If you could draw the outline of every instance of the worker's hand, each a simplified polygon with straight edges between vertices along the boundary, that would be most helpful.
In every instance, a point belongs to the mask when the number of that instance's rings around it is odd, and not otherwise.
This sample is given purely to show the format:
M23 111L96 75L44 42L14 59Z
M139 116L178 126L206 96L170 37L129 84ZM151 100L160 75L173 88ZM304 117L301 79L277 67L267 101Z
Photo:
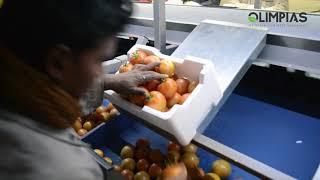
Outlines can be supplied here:
M139 64L134 66L133 70L125 73L121 73L114 75L105 75L104 77L104 81L105 89L109 89L113 90L122 95L129 95L133 94L138 95L144 95L145 91L141 88L137 87L151 80L157 79L158 80L163 79L167 77L167 75L160 74L156 72L152 71L155 67L159 65L159 64L160 63L157 62L146 65Z

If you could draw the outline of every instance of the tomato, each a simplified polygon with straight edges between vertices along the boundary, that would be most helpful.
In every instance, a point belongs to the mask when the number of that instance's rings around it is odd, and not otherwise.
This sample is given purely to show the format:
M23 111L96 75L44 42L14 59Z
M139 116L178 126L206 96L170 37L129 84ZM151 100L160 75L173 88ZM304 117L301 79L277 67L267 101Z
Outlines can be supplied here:
M114 163L113 162L109 157L104 157L104 160L110 164Z
M169 99L167 99L167 106L168 108L172 108L175 104L179 104L179 103L181 100L181 95L179 93L175 93L173 97Z
M150 180L150 178L149 174L144 171L141 171L135 174L137 175L134 176L134 180Z
M148 171L149 167L149 162L148 161L144 159L140 159L137 163L137 168L136 166L137 170L138 171Z
M130 158L125 158L127 159L122 160L120 168L121 167L123 169L129 169L129 170L134 172L136 167L136 163L135 163L134 159Z
M129 97L129 101L139 106L143 106L145 102L146 101L147 101L150 96L150 95L149 91L145 88L143 87L139 87L142 88L143 88L145 92L145 95L130 95Z
M99 122L104 122L108 121L111 117L110 113L106 112L103 112L99 114L96 114L96 121Z
M154 163L150 166L150 167L148 171L149 175L153 178L156 178L161 176L162 172L162 170L160 166Z
M191 93L185 93L187 94L183 94L181 97L179 104L181 105L186 101L190 94Z
M131 64L135 65L136 64L141 64L143 63L143 59L147 57L148 56L147 53L142 50L137 50L136 52L132 54L130 60L129 60Z
M151 152L149 154L149 160L153 163L162 163L164 160L164 156L160 150L158 149L153 149L155 150L151 150Z
M168 112L170 110L168 109L170 108L166 107L160 112Z
M189 80L181 78L180 78L176 80L177 88L177 92L180 94L184 94L188 92Z
M127 169L123 170L121 173L125 178L127 180L133 180L134 176L134 173L131 171Z
M144 138L141 138L137 140L136 143L136 149L146 148L149 149L150 147L150 143L148 139Z
M180 152L181 148L180 145L177 144L171 141L170 141L167 148L169 153L169 151L175 151Z
M104 152L102 150L98 149L94 149L94 152L98 154L100 157L104 157Z
M85 135L88 131L84 129L79 129L77 132L78 135L81 136Z
M199 164L199 158L193 153L185 153L184 155L183 153L182 160L188 169L189 168L194 168L198 166Z
M140 149L136 149L135 154L135 159L138 160L143 159L147 159L148 157L148 155L150 151L150 149L146 148L138 148Z
M160 58L158 56L152 55L150 55L146 57L143 59L143 64L148 64L156 62L160 62Z
M73 127L76 132L78 132L78 130L82 128L82 123L81 125L80 119L79 121L78 119L74 122Z
M150 98L145 104L145 105L150 107L156 110L161 111L165 110L166 106L166 100L165 96L161 93L157 91L154 91L150 92Z
M190 93L195 89L198 84L196 81L193 81L189 83L188 88L188 92Z
M128 146L124 146L121 150L120 155L122 159L131 158L135 157L134 156L134 149L132 147Z
M195 154L196 153L198 148L196 148L198 147L192 144L188 144L188 145L183 147L183 152L186 153L194 153Z
M230 163L229 163L226 161L222 159L218 160L216 160L216 161L212 163L212 172L223 178L227 178L231 173L232 170L231 167Z
M172 163L176 163L179 162L180 158L180 153L178 151L172 150L173 151L169 151L167 155L168 160Z
M158 80L152 80L147 83L146 84L145 86L144 86L147 90L152 91L156 90L158 86L161 82Z
M173 62L169 60L163 60L160 62L159 71L162 74L166 74L170 77L172 77L174 75L175 71L175 66Z
M119 73L122 73L131 71L133 69L133 65L130 63L122 65L119 69Z
M187 175L187 171L185 165L182 163L178 163L180 164L175 164L168 167L163 170L162 175L162 179L168 179L166 178L171 179L171 178L178 179L186 179Z
M205 173L203 169L201 168L195 167L197 168L194 168L188 169L188 176L190 176L192 180L203 180L203 179L205 175Z
M91 121L86 121L83 125L83 129L84 129L88 131L89 131L94 127L94 123Z
M103 112L106 112L107 110L107 108L103 106L99 106L95 111L98 115L99 114Z
M157 90L165 96L165 98L169 99L173 97L177 91L177 86L176 82L172 79L171 78L167 78L158 86Z
M113 165L113 169L118 172L121 172L122 171L121 167L117 165Z
M112 103L109 103L107 107L107 111L111 111L114 107Z
M120 112L116 109L114 108L110 110L110 118L112 118L118 115L119 113Z
M208 173L204 176L204 180L221 180L221 179L217 174L213 173Z

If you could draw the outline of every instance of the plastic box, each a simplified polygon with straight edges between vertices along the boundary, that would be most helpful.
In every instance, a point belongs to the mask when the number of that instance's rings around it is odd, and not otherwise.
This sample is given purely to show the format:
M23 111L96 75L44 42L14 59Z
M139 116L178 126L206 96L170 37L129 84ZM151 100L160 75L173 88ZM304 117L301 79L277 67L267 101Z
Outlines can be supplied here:
M183 145L188 145L196 133L197 129L210 110L215 107L217 103L221 98L222 94L217 82L216 75L213 64L209 61L191 57L187 57L184 59L179 59L161 54L158 50L152 47L141 45L134 45L128 52L128 60L133 52L140 49L146 51L149 55L153 54L158 56L162 59L170 59L175 63L176 69L176 74L180 77L185 77L190 80L194 80L200 82L185 102L181 105L175 105L167 112L161 112L146 106L142 108L131 103L120 97L120 95L111 90L105 91L105 97L119 108L120 111L125 111L130 114L146 121L166 131L175 136L176 139Z

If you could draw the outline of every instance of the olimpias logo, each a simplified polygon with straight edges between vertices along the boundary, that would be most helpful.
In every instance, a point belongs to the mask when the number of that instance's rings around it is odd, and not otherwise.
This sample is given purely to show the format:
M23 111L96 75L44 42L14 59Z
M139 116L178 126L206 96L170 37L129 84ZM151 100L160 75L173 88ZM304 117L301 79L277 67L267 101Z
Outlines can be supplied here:
M278 12L250 12L248 16L248 21L252 23L256 23L257 22L261 23L270 22L292 22L303 23L307 21L307 13L303 12L299 13Z

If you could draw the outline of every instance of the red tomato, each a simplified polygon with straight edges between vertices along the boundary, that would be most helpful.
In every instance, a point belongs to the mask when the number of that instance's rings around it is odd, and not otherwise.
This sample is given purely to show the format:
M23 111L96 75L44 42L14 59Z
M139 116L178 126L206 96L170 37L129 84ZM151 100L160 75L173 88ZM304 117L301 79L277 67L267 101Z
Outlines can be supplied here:
M152 80L148 82L144 87L150 91L152 91L156 90L158 86L161 82L158 80Z
M191 93L187 93L183 95L182 94L179 104L182 105L184 103L190 94Z
M176 80L177 86L177 92L180 94L184 94L188 92L189 80L181 78L180 78Z
M181 95L179 93L175 93L173 97L167 100L167 106L168 108L172 108L175 104L179 104L179 103L181 100Z
M136 167L137 169L137 171L146 171L147 172L149 168L149 162L148 161L144 159L140 159L137 163Z
M139 149L145 148L148 149L150 148L150 143L148 139L144 138L141 138L137 140L136 143L136 148Z
M196 81L193 81L189 83L188 88L188 92L190 93L195 89L198 84Z
M147 53L142 50L138 50L134 53L133 53L130 59L130 63L134 65L137 64L141 64L143 63L143 59L148 56Z
M170 141L168 145L168 152L173 151L175 151L180 152L181 148L180 145L177 144L171 141Z
M119 70L119 73L122 73L130 71L133 69L133 65L131 63L127 63L129 64L122 65Z
M169 60L162 60L159 67L159 72L162 74L166 74L170 77L172 77L174 75L175 71L175 66L173 62Z
M160 62L160 58L158 56L152 55L151 55L147 56L147 57L143 59L143 64L149 64L155 62Z
M145 105L150 107L159 111L163 111L166 107L166 99L164 95L157 91L154 91L150 92L150 98L145 104Z
M150 162L155 163L162 163L164 160L164 156L159 149L156 149L152 150L149 154L149 158Z
M145 91L145 96L143 95L130 95L129 98L130 102L131 102L139 106L143 106L145 102L150 96L149 92L146 88L142 87L139 88L143 88Z
M153 163L150 167L148 172L152 178L156 178L161 176L162 172L162 170L160 166L154 163Z
M157 90L163 94L167 99L169 99L173 97L177 91L177 86L176 82L172 79L170 78L165 79L158 87Z

